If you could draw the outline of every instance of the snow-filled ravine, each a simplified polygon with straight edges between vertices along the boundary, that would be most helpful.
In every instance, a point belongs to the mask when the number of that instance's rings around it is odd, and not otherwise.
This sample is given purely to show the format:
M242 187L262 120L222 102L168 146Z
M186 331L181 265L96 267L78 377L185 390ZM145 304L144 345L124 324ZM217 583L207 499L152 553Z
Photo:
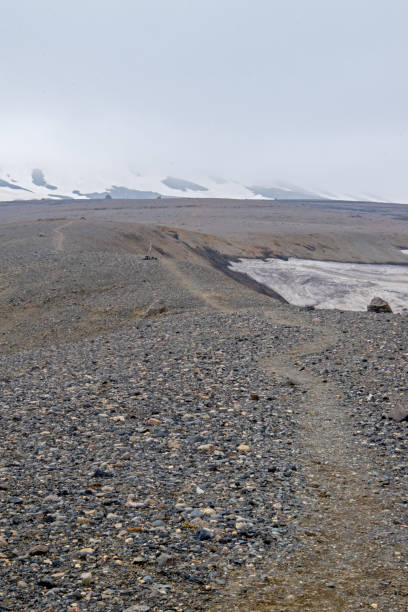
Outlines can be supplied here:
M365 311L372 298L378 296L386 300L391 306L394 312L408 312L408 265L391 265L344 263L291 258L287 260L271 258L266 260L252 259L243 259L229 264L230 269L244 274L272 289L293 305L304 306L311 305L320 309L336 309L358 311Z

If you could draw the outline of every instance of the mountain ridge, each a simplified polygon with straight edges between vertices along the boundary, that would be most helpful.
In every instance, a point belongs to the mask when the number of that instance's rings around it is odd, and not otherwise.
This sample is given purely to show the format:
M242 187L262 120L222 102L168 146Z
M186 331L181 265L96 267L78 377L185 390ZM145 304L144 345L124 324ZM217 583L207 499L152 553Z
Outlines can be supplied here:
M212 198L267 199L294 200L298 199L317 200L367 200L385 202L382 198L366 197L359 195L330 194L293 185L280 183L252 184L212 177L200 176L182 178L164 174L146 175L138 173L128 168L100 168L46 167L48 168L13 166L15 167L0 167L0 201L43 199L148 199L190 196Z

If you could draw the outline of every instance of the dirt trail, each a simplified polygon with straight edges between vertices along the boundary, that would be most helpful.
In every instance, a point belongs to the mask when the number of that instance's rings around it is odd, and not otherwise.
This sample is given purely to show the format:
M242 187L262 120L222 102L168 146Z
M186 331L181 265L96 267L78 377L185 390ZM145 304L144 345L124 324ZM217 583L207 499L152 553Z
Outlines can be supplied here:
M274 323L296 327L308 332L313 331L314 338L289 349L283 345L281 352L260 363L260 367L276 376L290 379L305 390L298 414L299 422L299 435L295 452L299 471L306 480L303 503L306 512L294 520L299 543L272 568L264 568L269 574L267 584L261 585L240 571L229 586L224 603L212 609L217 610L300 612L340 612L354 610L406 611L408 607L408 589L406 585L406 568L402 563L401 530L406 533L407 527L401 520L398 491L392 491L392 487L382 488L381 484L386 478L382 465L366 447L363 438L355 435L350 416L343 407L341 389L306 370L301 371L296 362L303 356L322 353L337 342L336 328L320 330L318 326L305 325L304 313L278 308L263 313ZM219 298L204 293L173 261L167 260L166 265L184 287L218 311L227 310ZM395 533L397 546L389 545Z
M53 248L57 251L61 253L64 249L65 234L61 231L70 225L74 223L74 220L70 220L65 222L57 227L53 230L52 241Z
M190 294L204 302L211 308L219 312L233 312L226 302L224 296L211 292L205 292L200 288L199 284L194 281L191 276L184 271L177 263L175 260L167 258L161 258L160 263L174 276L175 276L180 286L189 292Z
M408 609L408 590L406 586L406 570L401 562L401 547L383 546L386 537L408 527L402 524L399 509L389 488L385 491L380 484L384 476L381 467L352 430L350 419L341 405L341 391L334 385L323 382L322 378L301 370L293 363L304 354L318 354L336 342L336 334L324 331L317 339L286 351L283 345L281 353L263 362L260 367L280 377L288 377L306 390L301 407L300 436L297 442L297 465L307 480L303 503L306 513L295 521L300 544L272 568L267 586L248 585L247 593L233 598L229 609L255 612L266 610L289 612L366 610L401 611ZM273 322L289 324L290 315L281 320L272 312ZM294 312L292 324L299 325L300 321Z

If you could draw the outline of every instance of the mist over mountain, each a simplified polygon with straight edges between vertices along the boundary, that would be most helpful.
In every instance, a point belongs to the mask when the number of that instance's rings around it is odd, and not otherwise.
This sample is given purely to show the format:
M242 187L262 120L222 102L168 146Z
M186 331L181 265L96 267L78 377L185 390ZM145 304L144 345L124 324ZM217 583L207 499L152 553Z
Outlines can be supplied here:
M404 75L408 46L406 31L408 4L405 0L331 0L258 1L250 4L247 0L157 0L82 2L79 19L76 3L61 1L3 0L0 26L2 51L0 59L3 88L0 100L0 158L1 200L27 195L29 190L37 197L106 193L114 197L142 197L138 192L151 192L151 197L189 195L197 197L326 197L408 202L407 163L407 129L408 85ZM221 177L222 183L206 177Z

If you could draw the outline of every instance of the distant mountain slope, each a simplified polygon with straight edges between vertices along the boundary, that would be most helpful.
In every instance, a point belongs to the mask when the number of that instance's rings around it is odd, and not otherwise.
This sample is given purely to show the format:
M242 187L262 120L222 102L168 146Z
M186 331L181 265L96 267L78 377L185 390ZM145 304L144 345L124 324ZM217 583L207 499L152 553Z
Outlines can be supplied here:
M211 198L254 199L276 199L285 200L302 199L315 200L319 199L370 200L367 196L340 196L280 183L278 185L268 184L247 186L237 181L216 177L197 176L186 178L158 175L145 175L125 166L109 167L47 165L46 168L10 165L0 167L0 201L36 199L99 199L103 198L124 199L148 199L189 196ZM375 197L376 202L382 200Z
M22 187L17 184L1 179L0 180L0 189L5 188L3 189L19 190L26 191L30 193L33 193L28 189L26 189Z
M32 176L32 183L37 186L46 188L53 191L58 189L58 187L50 184L45 180L44 172L40 169L33 169L31 174Z
M168 177L161 182L172 189L181 191L186 192L187 190L198 191L208 191L208 188L187 180L172 177Z
M256 186L252 186L248 188L256 195L260 195L266 198L271 199L322 199L320 195L304 189L297 187L274 187Z
M110 168L59 167L35 168L21 167L0 168L0 201L20 199L61 199L62 197L96 199L108 197L119 199L140 199L192 195L196 197L254 199L254 193L239 182L228 180L222 180L205 177L193 177L194 180L163 175L142 175L126 167ZM10 176L16 180L11 183ZM255 197L262 199L264 197L260 195Z
M123 199L149 199L160 198L162 195L156 192L132 189L122 186L116 186L114 185L103 192L99 192L83 193L78 190L73 190L73 194L85 197L89 199L100 199L104 198Z

